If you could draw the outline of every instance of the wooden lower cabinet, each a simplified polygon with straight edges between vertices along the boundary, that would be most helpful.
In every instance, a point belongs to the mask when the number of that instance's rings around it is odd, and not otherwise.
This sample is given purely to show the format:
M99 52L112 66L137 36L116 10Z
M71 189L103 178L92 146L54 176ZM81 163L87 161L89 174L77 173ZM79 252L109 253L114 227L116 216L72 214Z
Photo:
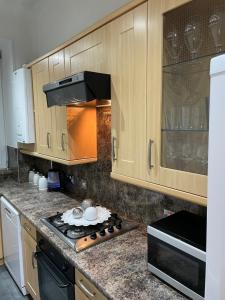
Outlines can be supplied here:
M25 285L28 293L32 296L33 300L39 300L40 298L39 294L38 275L38 271L36 261L34 257L34 255L36 251L36 242L32 237L27 231L24 227L22 230L23 252L24 250L24 263L25 281Z
M85 295L83 291L81 291L81 290L76 284L75 286L75 299L82 300L88 300L89 298Z
M76 281L75 288L75 299L78 300L92 300L107 300L107 299L94 285L94 284L89 281L82 273L77 270L75 270L75 283Z

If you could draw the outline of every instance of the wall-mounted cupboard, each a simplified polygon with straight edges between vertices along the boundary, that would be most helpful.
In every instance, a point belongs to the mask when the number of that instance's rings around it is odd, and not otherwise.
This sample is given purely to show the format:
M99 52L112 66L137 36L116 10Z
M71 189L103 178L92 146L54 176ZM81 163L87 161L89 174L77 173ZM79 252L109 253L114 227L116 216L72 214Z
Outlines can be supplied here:
M113 151L114 152L112 178L120 180L204 205L207 205L207 179L208 145L209 93L209 68L210 60L219 50L215 43L220 44L217 37L219 24L211 17L217 15L220 1L216 4L210 0L205 4L198 0L177 0L171 1L161 0L159 1L150 1L144 12L148 11L148 22L146 27L146 16L142 15L135 37L136 41L132 48L139 60L139 67L138 74L141 81L133 80L132 87L136 92L141 88L142 94L135 98L135 102L132 106L133 115L129 106L133 98L134 93L125 95L126 108L123 106L124 100L121 96L117 97L118 93L113 95L112 103L113 121L112 135ZM126 70L127 76L131 76L137 72L130 62ZM144 37L147 31L148 45L145 53ZM134 50L141 44L142 36L142 53ZM121 45L118 38L117 48L122 49ZM120 18L121 22L128 16L128 14ZM133 21L137 12L133 10ZM119 71L117 76L123 78ZM120 88L119 82L116 88ZM146 67L145 58L148 62ZM132 166L131 168L123 166Z
M203 5L201 0L163 0L139 1L135 0L129 5L128 9L113 15L97 27L64 47L55 53L32 65L37 143L35 152L47 158L51 157L63 163L72 163L96 160L96 108L59 107L47 108L46 99L42 89L43 84L86 70L111 74L112 106L112 178L204 205L207 204L208 121L209 115L209 64L211 57L224 50L223 31L223 10L221 0L206 0ZM87 139L90 146L86 147Z
M46 97L42 89L44 84L55 81L61 78L65 78L65 53L63 49L49 57L33 65L32 68L34 103L34 107L36 131L36 148L35 152L30 152L22 150L23 153L34 155L65 164L72 165L93 162L97 160L97 132L96 107L83 107L69 106L61 107L55 106L48 109Z
M146 98L147 78L146 74L147 70L147 4L146 2L110 23L107 27L108 45L108 67L111 75L112 97L112 151L113 167L112 174L118 174L130 177L136 176L141 179L145 179L146 163L146 150L145 146L146 134Z

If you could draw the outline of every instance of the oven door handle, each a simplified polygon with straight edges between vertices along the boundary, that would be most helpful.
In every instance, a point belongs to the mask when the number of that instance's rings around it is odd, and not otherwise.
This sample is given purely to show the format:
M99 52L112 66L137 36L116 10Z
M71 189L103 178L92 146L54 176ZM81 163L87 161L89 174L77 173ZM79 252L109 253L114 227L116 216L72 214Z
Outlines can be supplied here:
M66 288L73 285L71 283L65 279L63 280L60 279L58 275L58 274L62 273L61 272L50 260L43 252L39 251L35 253L35 259L36 257L38 264L39 262L51 276L55 281L57 286L60 288ZM61 277L63 276L65 275L61 275ZM55 273L54 271L55 269Z

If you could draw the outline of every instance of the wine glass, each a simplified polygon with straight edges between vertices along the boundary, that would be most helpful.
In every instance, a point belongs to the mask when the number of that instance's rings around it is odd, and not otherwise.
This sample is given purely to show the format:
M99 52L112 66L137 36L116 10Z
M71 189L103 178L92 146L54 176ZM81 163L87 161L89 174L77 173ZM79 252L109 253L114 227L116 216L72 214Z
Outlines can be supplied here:
M180 37L178 31L175 29L171 30L173 31L168 32L168 33L166 37L167 44L166 42L167 49L169 56L175 61L173 62L177 62L180 55L181 49Z
M184 34L185 43L188 50L190 51L192 59L196 58L198 55L198 53L202 43L202 32L201 23L198 17L196 16L197 17L193 17L190 21L185 27Z
M216 51L219 52L223 51L222 50L222 30L223 20L223 16L222 12L218 12L210 16L209 21L209 25L208 25L210 30L213 41L216 47Z

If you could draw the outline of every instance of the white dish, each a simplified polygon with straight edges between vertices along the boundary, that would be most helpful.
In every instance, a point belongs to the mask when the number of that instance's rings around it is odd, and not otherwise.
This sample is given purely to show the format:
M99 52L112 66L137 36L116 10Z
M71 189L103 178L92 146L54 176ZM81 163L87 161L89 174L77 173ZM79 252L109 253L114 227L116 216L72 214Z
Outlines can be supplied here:
M95 225L101 223L108 220L111 215L111 214L110 210L106 209L105 207L97 206L96 208L97 212L97 216L95 220L89 221L87 220L83 217L79 219L75 219L73 215L73 209L71 209L67 211L64 213L63 214L61 218L64 222L70 224L68 225L84 226Z
M97 208L95 207L87 207L84 212L83 216L85 220L89 221L93 221L97 219Z

